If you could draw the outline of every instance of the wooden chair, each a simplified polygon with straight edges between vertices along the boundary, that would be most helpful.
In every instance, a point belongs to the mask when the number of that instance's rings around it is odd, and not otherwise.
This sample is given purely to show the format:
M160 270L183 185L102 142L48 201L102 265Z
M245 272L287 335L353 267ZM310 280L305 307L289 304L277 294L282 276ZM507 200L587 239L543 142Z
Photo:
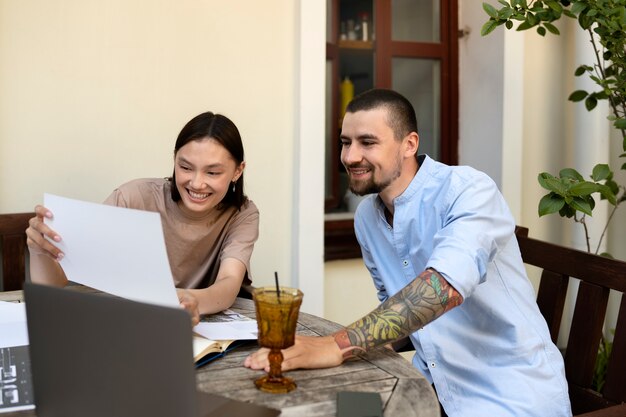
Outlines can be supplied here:
M33 217L35 213L15 213L11 214L0 214L0 252L2 256L2 291L21 290L26 277L26 238L25 231L28 226L29 219Z
M591 388L594 370L600 344L610 290L614 290L622 293L626 292L626 262L606 258L542 241L528 237L528 228L518 227L516 233L523 261L527 264L543 269L537 299L537 303L548 324L553 342L557 340L565 303L567 290L571 277L579 278L580 282L569 335L564 355L566 376L574 415L589 417L609 417L626 416L626 343L626 296L622 296L606 378L602 392L596 392Z

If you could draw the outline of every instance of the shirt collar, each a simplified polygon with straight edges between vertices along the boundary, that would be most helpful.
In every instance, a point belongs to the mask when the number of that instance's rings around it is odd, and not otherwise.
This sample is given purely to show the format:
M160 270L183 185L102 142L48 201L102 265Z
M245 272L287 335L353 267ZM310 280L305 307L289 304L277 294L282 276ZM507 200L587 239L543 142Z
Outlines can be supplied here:
M401 195L397 196L394 200L394 207L403 204L408 201L410 201L415 194L419 191L428 178L433 166L433 160L426 154L418 155L418 170L409 185ZM380 195L377 195L375 200L377 209L380 210L384 218L384 213L385 207Z

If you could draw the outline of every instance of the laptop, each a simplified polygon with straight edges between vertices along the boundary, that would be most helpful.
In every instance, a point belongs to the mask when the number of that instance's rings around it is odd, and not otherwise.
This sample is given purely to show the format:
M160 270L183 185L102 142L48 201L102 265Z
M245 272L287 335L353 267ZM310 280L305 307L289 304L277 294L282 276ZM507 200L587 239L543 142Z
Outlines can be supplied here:
M197 391L192 351L192 329L190 317L185 310L137 302L106 294L87 293L74 290L25 283L24 290L35 403L37 417L124 417L161 416L165 417L242 416L278 416L280 411L215 395Z

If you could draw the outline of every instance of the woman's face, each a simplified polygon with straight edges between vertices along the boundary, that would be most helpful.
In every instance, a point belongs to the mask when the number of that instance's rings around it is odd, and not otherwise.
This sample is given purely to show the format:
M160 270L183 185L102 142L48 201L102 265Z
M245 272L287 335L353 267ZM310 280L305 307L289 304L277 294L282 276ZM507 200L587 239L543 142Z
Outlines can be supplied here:
M204 139L193 140L181 147L176 153L174 158L176 185L182 199L178 203L182 210L195 215L207 213L219 204L227 193L233 182L237 180L242 173L245 166L244 162L238 165L229 152L220 144L212 138L202 138Z

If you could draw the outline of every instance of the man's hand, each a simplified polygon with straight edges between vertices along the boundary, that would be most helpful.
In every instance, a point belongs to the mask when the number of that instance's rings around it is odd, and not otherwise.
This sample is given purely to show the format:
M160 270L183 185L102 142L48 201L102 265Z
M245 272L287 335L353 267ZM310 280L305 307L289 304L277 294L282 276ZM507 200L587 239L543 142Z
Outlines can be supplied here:
M181 307L185 309L191 316L192 324L194 326L198 324L200 320L199 314L198 301L196 297L189 291L185 289L176 289L179 300Z
M282 350L283 357L282 370L286 371L301 368L307 369L326 368L337 366L343 362L343 355L333 336L320 337L300 336L296 335L295 343L292 347ZM269 373L268 348L263 348L245 358L244 366L253 369L263 369Z

